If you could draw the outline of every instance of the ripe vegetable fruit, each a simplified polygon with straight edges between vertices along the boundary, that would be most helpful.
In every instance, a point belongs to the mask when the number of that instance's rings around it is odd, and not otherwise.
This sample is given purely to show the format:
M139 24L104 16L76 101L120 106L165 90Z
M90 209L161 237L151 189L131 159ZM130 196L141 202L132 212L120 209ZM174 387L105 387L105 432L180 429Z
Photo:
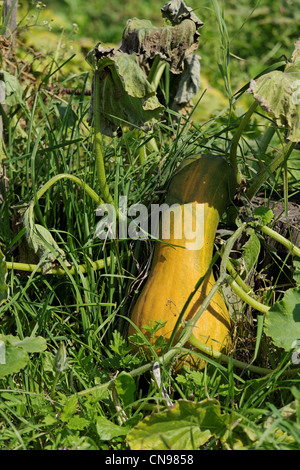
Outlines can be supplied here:
M209 154L191 157L183 162L172 179L167 194L165 202L169 206L179 204L183 211L174 214L174 224L182 224L182 236L179 236L174 227L179 226L171 224L169 238L160 238L164 243L157 241L149 276L133 309L131 316L131 320L143 333L147 335L144 325L148 326L150 322L161 320L167 323L157 332L157 337L162 335L168 340L171 335L181 311L200 278L205 275L212 259L216 231L221 216L230 202L236 187L236 181L232 170L223 158ZM199 319L193 330L194 336L214 349L220 351L227 347L230 342L230 321L229 314L222 296L218 291L214 296L208 308ZM195 227L199 221L195 220L196 205L203 205L204 214L202 218L203 246L192 249L190 236L187 237L187 223L182 215L188 204L193 208L192 216ZM191 319L196 313L215 282L212 270L191 299L182 320ZM190 354L184 359L193 367L203 367L203 361L199 362L196 356ZM129 336L137 331L131 323L128 332Z

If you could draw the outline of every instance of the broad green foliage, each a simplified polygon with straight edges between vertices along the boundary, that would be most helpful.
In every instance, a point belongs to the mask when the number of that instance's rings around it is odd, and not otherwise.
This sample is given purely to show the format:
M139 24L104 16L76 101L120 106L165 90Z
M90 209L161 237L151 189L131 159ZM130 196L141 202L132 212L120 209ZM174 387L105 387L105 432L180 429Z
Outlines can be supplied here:
M30 358L29 354L44 351L46 348L46 340L41 337L27 337L22 340L15 336L9 335L0 335L1 347L0 379L10 374L17 373L26 366Z
M125 436L128 432L130 428L129 426L120 426L114 423L105 417L99 416L96 420L96 427L100 440L105 441L110 441L115 438L121 436Z
M264 329L266 334L271 337L275 345L287 351L291 351L295 347L299 347L298 343L300 339L300 288L293 288L286 291L282 299L274 304L266 315Z
M228 415L222 415L220 409L219 403L215 400L208 399L201 402L195 403L184 400L178 400L173 408L152 415L146 418L134 427L127 435L127 440L132 450L191 450L196 449L203 445L213 436L222 437L227 429L228 421Z

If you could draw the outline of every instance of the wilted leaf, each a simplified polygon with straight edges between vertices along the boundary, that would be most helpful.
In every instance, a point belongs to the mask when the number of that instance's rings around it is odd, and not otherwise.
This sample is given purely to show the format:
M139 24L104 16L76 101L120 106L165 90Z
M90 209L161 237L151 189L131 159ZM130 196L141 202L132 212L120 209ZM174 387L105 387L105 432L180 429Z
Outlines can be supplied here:
M43 261L43 270L46 274L51 268L52 263L56 260L62 259L68 266L69 264L66 259L66 255L62 249L60 249L49 230L42 226L34 223L33 218L33 213L29 207L26 211L23 219L24 225L26 229L26 238L29 248L33 250L36 255Z
M287 351L292 351L294 343L300 340L300 288L293 288L286 291L286 292L281 300L275 303L266 314L264 329L266 335L271 337L275 345Z
M5 258L3 254L0 249L0 304L5 301L8 297L9 291L8 287L6 283L7 271L6 263L5 262Z
M129 54L136 53L142 56L142 61L153 59L157 56L166 61L170 64L170 71L175 74L180 74L183 70L183 66L185 58L194 52L198 47L198 38L199 34L195 22L189 19L185 19L181 23L174 26L169 25L158 28L154 27L150 21L134 18L129 20L123 34L122 43L120 50Z
M97 66L100 71L99 79L100 81L100 94L101 132L106 135L112 136L117 129L122 125L136 126L144 130L147 130L159 119L164 108L158 101L154 87L148 81L142 70L137 63L135 54L130 55L113 49L105 50L98 44L87 56L88 61L93 67ZM93 93L92 97L89 120L91 120L94 112Z
M252 93L254 97L262 108L274 118L278 126L286 128L287 132L286 136L288 140L299 143L300 139L300 73L299 40L293 53L291 62L287 64L284 71L274 71L261 76L256 80L252 80L249 87L248 92Z
M197 403L184 400L178 400L173 408L159 413L155 413L143 420L138 424L128 433L127 440L132 450L190 450L197 449L202 445L206 443L211 436L216 436L220 437L226 432L228 420L228 415L221 415L219 403L215 400L207 400Z
M187 18L195 23L197 29L203 26L203 22L196 16L192 8L187 6L183 0L171 0L164 5L161 10L162 12L162 16L165 17L174 24L180 23Z
M17 78L6 71L0 70L0 81L4 82L5 90L5 104L10 105L8 106L13 106L22 102L23 90Z
M197 54L192 54L185 58L183 72L179 75L174 75L172 78L172 87L170 91L170 108L178 112L182 111L182 110L192 99L197 93L199 89L200 83L200 58Z

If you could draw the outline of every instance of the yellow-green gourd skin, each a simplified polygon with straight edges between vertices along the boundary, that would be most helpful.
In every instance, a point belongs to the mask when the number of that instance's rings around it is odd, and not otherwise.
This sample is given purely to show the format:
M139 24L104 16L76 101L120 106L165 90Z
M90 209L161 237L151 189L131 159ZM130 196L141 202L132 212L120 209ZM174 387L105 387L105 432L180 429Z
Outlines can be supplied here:
M173 247L160 242L156 244L150 272L146 282L131 313L131 320L146 335L143 325L149 325L149 321L161 320L167 322L163 328L158 331L157 336L163 335L168 341L171 335L181 311L200 278L205 275L212 259L215 237L220 218L232 199L236 185L234 174L224 159L218 156L208 154L200 156L191 157L180 166L171 181L165 202L169 205L177 203L182 204L204 204L204 243L201 249L195 250L183 248L192 241L184 238L175 239L171 229L170 238L163 240L169 244L179 245L181 247ZM218 291L214 296L208 308L200 318L194 328L193 333L198 339L219 352L229 347L230 341L230 320L227 308L222 296ZM195 315L215 282L212 270L193 297L184 315L183 320L191 319ZM188 355L184 358L187 365L198 368L203 367L203 361L198 360L196 355ZM130 325L128 334L132 336L136 331L135 326Z

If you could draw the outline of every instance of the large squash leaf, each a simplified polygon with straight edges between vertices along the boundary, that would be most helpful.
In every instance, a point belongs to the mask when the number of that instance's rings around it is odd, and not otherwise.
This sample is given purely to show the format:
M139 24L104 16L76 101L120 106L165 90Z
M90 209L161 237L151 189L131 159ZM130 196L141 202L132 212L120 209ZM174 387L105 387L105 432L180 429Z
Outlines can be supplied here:
M143 57L143 62L148 59L153 59L157 56L170 63L170 72L177 74L183 72L183 65L185 58L194 52L198 47L198 36L197 27L194 21L186 19L179 24L172 26L169 25L159 28L154 27L150 21L134 18L129 20L123 34L121 50L129 54L136 53Z
M185 400L178 400L173 408L157 413L152 414L133 427L127 435L127 440L132 450L195 450L208 441L211 436L222 437L228 428L228 415L221 415L219 403L215 400L206 400L196 403Z
M262 108L274 118L278 126L286 129L287 133L286 135L287 139L293 142L300 142L300 51L300 40L295 44L295 49L292 56L291 62L287 64L284 71L274 71L261 76L256 80L251 80L248 92L252 93L254 97Z
M164 108L158 101L154 87L150 84L137 62L135 54L129 54L113 49L104 49L99 43L88 53L87 60L92 67L99 70L100 90L100 104L101 120L101 131L104 135L113 136L120 126L125 125L138 127L144 130L148 130L159 119ZM93 95L92 93L89 121L91 121L94 110ZM97 76L94 75L95 82Z
M267 336L270 336L276 346L282 348L286 351L291 351L295 345L300 344L300 288L297 287L287 290L282 299L274 304L266 314L265 321L264 330Z
M90 109L89 122L92 122L95 107L101 111L101 132L105 135L112 136L120 131L123 124L147 131L162 117L164 107L158 100L155 89L148 76L155 59L159 59L168 63L171 77L170 96L169 106L179 112L199 90L200 70L199 57L192 54L198 47L198 29L204 24L182 0L173 0L166 3L162 10L162 14L172 23L161 27L154 27L150 21L133 18L128 21L123 33L120 49L104 49L99 42L88 54L86 60L94 70L99 72L93 76L92 96ZM100 81L100 103L94 103L94 93L95 79Z

